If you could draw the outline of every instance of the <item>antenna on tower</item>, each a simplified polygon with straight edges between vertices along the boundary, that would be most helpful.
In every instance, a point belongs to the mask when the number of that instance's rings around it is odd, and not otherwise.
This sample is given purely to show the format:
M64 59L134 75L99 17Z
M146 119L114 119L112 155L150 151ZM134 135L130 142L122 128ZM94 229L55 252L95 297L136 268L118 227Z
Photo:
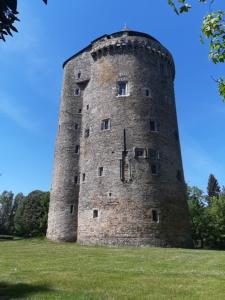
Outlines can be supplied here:
M127 24L125 21L123 28L122 27L122 31L129 31L129 27L128 29Z

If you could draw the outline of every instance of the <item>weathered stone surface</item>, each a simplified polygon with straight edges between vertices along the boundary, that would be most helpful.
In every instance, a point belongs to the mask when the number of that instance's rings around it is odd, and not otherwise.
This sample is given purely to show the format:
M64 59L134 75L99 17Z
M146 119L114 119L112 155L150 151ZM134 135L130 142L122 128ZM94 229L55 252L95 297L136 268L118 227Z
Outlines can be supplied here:
M56 143L54 172L50 203L48 230L47 237L52 240L75 241L84 244L140 245L191 247L190 232L178 131L173 83L175 74L174 64L171 54L155 39L145 34L129 31L124 31L100 38L66 62L59 121L59 129ZM118 85L121 81L127 83L127 95L118 96ZM110 120L108 125L102 125L102 120ZM110 125L110 129L104 130L102 126ZM154 123L151 128L150 119Z

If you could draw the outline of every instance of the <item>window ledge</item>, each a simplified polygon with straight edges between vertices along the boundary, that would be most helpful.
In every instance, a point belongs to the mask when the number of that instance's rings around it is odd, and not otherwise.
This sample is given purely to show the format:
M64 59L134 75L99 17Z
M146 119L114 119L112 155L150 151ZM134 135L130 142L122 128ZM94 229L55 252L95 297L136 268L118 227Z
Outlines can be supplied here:
M119 98L128 97L131 95L129 94L127 94L125 95L118 95L115 97Z

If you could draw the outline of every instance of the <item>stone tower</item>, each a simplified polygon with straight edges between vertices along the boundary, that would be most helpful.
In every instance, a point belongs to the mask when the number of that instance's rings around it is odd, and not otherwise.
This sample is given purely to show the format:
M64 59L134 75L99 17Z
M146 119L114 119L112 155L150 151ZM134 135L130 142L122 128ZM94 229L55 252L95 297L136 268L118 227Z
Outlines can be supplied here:
M159 42L148 34L127 30L104 35L73 56L64 63L64 78L60 111L58 132L55 150L54 172L50 203L47 237L52 240L65 241L77 241L83 244L140 245L187 247L191 245L187 205L185 197L185 187L181 156L173 85L175 74L173 58L167 49Z

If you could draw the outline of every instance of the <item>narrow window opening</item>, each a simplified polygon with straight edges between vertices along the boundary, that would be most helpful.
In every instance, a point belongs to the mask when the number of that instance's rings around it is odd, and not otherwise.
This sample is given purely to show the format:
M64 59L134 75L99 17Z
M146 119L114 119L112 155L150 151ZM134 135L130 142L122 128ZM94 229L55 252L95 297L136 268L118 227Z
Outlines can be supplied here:
M76 131L79 127L77 123L74 125Z
M145 89L145 96L148 97L150 96L150 92L149 89Z
M86 109L89 110L89 105L88 106L87 104Z
M80 71L77 75L77 77L79 80L81 76L81 72Z
M76 96L79 96L80 94L80 89L78 88L76 88L74 92L75 97Z
M178 181L182 181L182 174L180 170L177 170L177 175L176 176Z
M154 175L159 175L159 164L151 164L150 166L151 170L151 174Z
M174 133L175 140L178 141L179 139L178 132L176 130Z
M86 129L85 132L85 136L86 138L89 137L90 133L90 129Z
M101 125L101 130L106 130L110 129L111 124L110 123L110 119L104 119L106 120L102 120Z
M96 210L93 210L93 218L97 218L98 216L98 210L94 209Z
M79 108L78 113L81 113L82 111L82 109L80 109Z
M152 210L152 218L153 222L154 222L158 223L159 221L159 215L157 210Z
M99 176L103 176L103 167L99 167L98 174Z
M75 153L78 154L79 154L80 148L79 144L78 146L77 144L75 148Z
M70 213L72 214L74 210L74 205L71 205L70 208Z
M86 177L85 173L83 173L82 176L82 181L84 182Z
M157 122L154 120L150 120L150 124L149 122L150 127L150 131L151 131L155 132L159 130L159 126L158 122Z
M121 81L119 82L118 83L118 96L124 96L128 95L128 82L126 81Z
M78 176L75 176L74 179L74 183L77 184L78 184Z
M109 191L109 197L113 196L112 195L111 191L110 193Z

